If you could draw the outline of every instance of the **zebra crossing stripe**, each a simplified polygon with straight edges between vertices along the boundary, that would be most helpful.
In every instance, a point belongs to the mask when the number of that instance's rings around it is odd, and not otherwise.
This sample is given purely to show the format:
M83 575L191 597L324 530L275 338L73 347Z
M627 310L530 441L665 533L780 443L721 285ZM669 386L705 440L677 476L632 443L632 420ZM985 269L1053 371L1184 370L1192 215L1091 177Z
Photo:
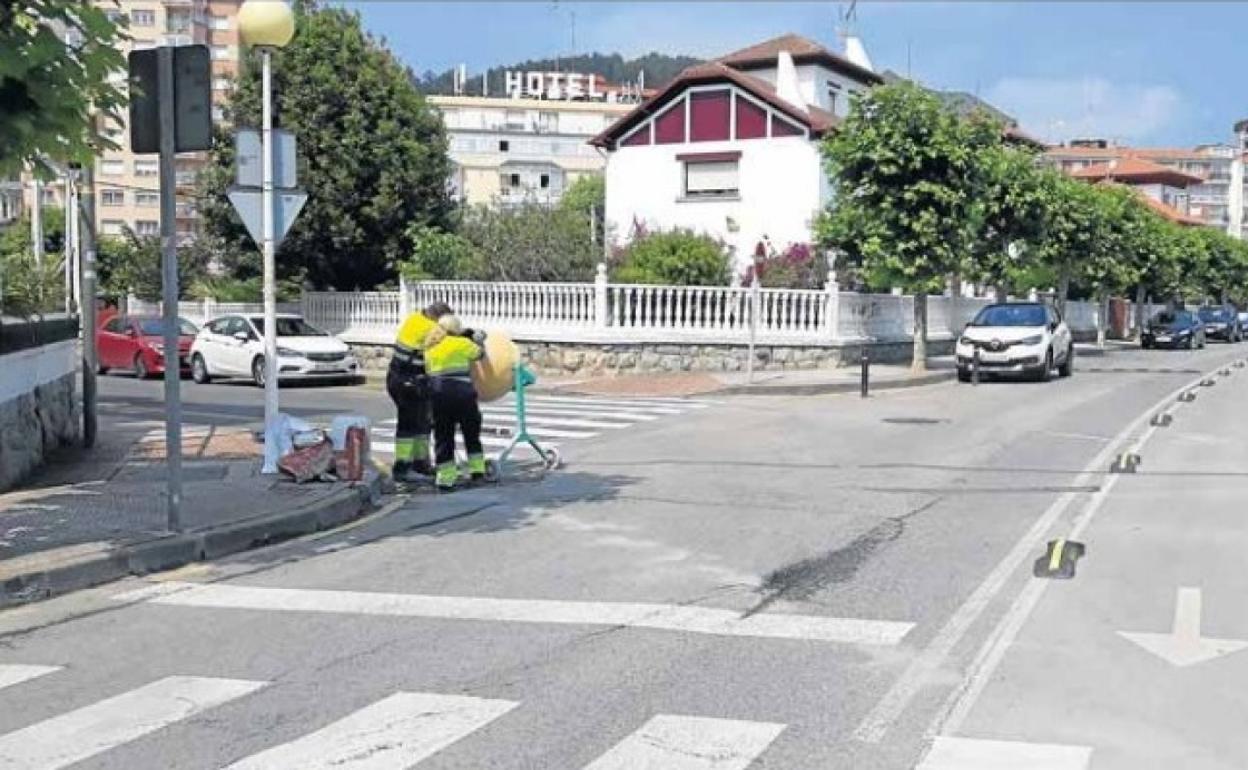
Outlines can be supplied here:
M533 425L545 425L602 429L618 429L630 427L632 423L619 421L588 420L573 418L530 416L526 414L526 423ZM489 422L497 422L514 423L518 421L514 412L496 412L492 411L487 413L483 412L483 416L487 417Z
M61 670L59 666L30 665L20 664L2 664L0 668L0 690L13 685Z
M370 441L371 452L381 455L393 455L396 448L395 441L375 440ZM496 436L482 435L481 440L483 448L492 449L503 449L511 443L511 439ZM542 442L542 446L547 449L557 449L559 445L555 443ZM517 445L517 450L532 450L526 442ZM457 448L461 450L465 449L462 439L457 439Z
M688 409L665 405L649 405L633 403L590 402L582 401L550 401L542 399L528 399L528 405L532 408L552 408L587 410L616 410L642 414L673 415L684 413Z
M913 627L913 623L823 616L762 613L744 616L738 611L689 605L669 604L510 599L329 590L271 588L239 585L179 583L170 580L160 594L140 593L141 597L153 603L180 606L296 612L312 612L549 624L603 625L731 637L750 637L896 646ZM116 599L124 601L131 597L124 593Z
M704 409L718 402L699 400L695 400L679 398L666 398L652 397L611 399L598 397L582 397L547 395L533 396L529 399L533 401L574 403L605 405L632 406L689 409Z
M1092 752L1091 747L992 740L984 740L942 736L936 738L931 748L916 770L999 770L1004 767L1013 770L1086 770L1090 764Z
M598 759L586 766L587 770L744 770L764 751L785 728L784 724L671 715L657 715Z
M128 692L0 736L0 767L11 767L26 770L54 770L68 766L257 690L268 683L243 680L174 676L156 681Z
M404 770L431 756L503 715L519 704L510 701L435 694L401 692L389 696L321 729L293 741L253 755L229 766L227 770Z
M528 405L526 409L526 415L549 416L581 416L589 418L597 418L616 419L639 422L648 422L660 419L661 415L614 410L596 409L585 409L563 406L555 406L549 407L538 405ZM483 414L491 414L494 410L488 411L483 410Z

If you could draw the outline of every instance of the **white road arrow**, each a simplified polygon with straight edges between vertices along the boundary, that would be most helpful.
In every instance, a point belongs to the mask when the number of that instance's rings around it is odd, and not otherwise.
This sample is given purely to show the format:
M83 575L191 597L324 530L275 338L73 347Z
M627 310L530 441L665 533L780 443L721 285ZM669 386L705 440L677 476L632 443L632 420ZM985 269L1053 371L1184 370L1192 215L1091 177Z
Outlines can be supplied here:
M1118 632L1121 636L1174 665L1182 667L1199 663L1236 652L1248 647L1248 641L1202 638L1200 633L1202 596L1199 588L1184 587L1178 589L1173 631L1168 634Z

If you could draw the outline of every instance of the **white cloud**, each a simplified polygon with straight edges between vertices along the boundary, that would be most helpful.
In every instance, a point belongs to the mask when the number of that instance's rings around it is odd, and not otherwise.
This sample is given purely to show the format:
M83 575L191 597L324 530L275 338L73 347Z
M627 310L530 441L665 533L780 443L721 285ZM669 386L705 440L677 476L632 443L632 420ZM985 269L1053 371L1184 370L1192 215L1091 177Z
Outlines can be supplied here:
M1112 82L1100 76L1077 79L1007 78L1000 80L984 95L989 102L1017 118L1024 129L1044 139L1058 141L1074 138L1111 138L1127 143L1138 143L1149 140L1168 129L1182 118L1182 97L1170 86Z

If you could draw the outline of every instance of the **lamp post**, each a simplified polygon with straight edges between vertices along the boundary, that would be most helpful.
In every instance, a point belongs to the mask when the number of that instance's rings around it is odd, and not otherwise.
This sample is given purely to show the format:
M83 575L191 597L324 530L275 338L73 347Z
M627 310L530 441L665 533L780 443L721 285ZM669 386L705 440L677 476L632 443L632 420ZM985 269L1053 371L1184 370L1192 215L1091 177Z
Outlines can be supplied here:
M277 443L275 434L277 415L279 410L276 320L276 302L274 198L272 130L271 56L273 50L289 44L294 32L294 13L284 0L246 0L239 9L238 18L240 36L244 44L258 48L262 61L262 165L261 184L264 326L264 405L265 435L263 473L277 473Z

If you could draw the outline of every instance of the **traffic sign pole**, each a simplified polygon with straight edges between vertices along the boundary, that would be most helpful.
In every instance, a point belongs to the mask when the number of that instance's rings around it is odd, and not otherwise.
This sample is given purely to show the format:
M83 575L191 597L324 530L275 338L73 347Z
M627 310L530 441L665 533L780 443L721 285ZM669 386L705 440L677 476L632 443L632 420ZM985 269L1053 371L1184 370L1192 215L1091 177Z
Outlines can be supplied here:
M167 528L175 532L181 531L182 460L178 302L178 268L176 252L176 205L175 194L176 170L174 47L162 46L158 50L159 154L160 189L160 219L162 274L164 382L166 410L167 502Z
M261 49L262 63L262 235L263 265L264 337L265 440L262 473L277 474L278 452L276 430L279 407L276 319L275 216L273 181L274 176L272 134L271 50L268 46Z

